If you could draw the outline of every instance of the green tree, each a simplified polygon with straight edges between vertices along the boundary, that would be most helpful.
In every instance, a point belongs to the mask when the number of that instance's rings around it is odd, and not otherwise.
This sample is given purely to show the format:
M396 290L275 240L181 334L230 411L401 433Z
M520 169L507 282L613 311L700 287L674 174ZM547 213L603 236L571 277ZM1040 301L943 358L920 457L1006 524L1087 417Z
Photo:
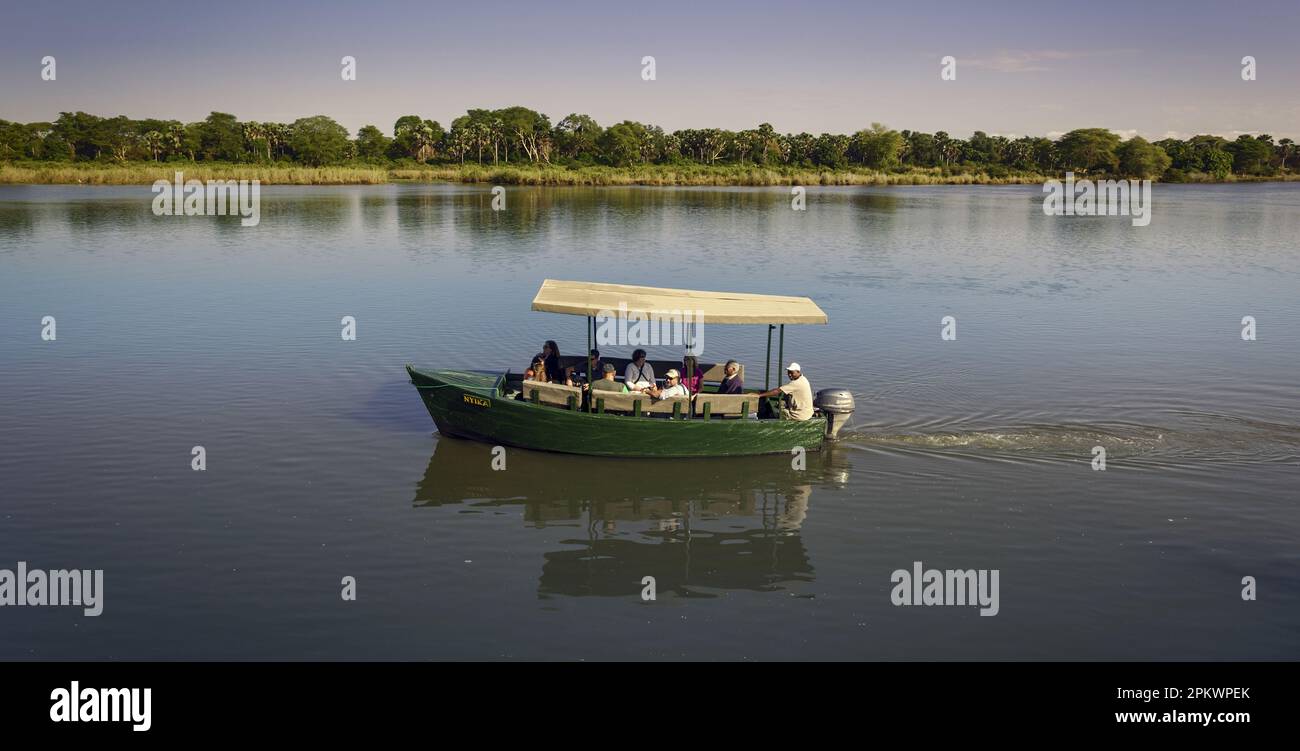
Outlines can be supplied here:
M873 123L870 129L857 132L850 141L849 156L865 166L875 169L888 169L898 165L900 153L904 143L904 137L898 132L890 129L879 123Z
M385 158L392 140L385 136L380 129L372 125L365 125L358 131L356 141L356 153L361 159L370 160L379 160Z
M118 161L125 161L136 144L138 138L134 123L123 115L111 118L102 119L96 124L91 135L91 141L97 149L100 154L105 154Z
M227 113L213 112L200 124L198 131L199 139L198 151L206 161L240 161L246 153L243 128L235 116Z
M151 130L143 135L144 144L151 154L153 161L157 162L162 151L165 145L165 136L159 131L155 130Z
M549 148L543 148L543 144L550 139L551 125L548 117L525 107L513 106L494 112L495 116L501 125L505 162L509 161L510 146L514 146L517 153L521 152L532 162L548 161Z
M1226 148L1233 158L1232 169L1239 174L1263 174L1269 171L1273 156L1273 148L1270 137L1253 137L1242 134Z
M448 134L446 141L448 152L458 159L459 163L463 164L465 155L473 146L472 138L465 128L459 129L453 128Z
M1008 142L1003 136L990 136L984 132L976 130L963 149L964 161L984 166L1002 163Z
M242 122L246 151L260 156L264 148L267 154L267 161L270 161L270 151L269 142L266 137L266 126L256 121Z
M1087 174L1094 171L1115 171L1120 163L1116 152L1120 142L1119 136L1104 128L1086 128L1073 130L1067 133L1058 140L1056 146L1065 169Z
M407 115L399 118L394 125L394 137L391 143L390 153L396 157L409 157L422 162L430 157L433 134L426 121L417 115Z
M1231 173L1234 158L1228 149L1228 142L1219 136L1207 135L1197 135L1187 142L1194 157L1190 160L1192 169L1207 173L1221 179Z
M813 162L817 138L810 133L802 132L798 134L788 136L786 140L787 146L787 163L798 165L809 165Z
M1179 171L1200 170L1200 165L1199 157L1189 143L1176 138L1167 138L1154 143L1164 151L1171 160L1171 168Z
M817 137L813 147L813 160L817 165L834 169L844 165L847 161L847 156L850 140L846 135L823 134Z
M1137 135L1120 145L1117 149L1120 173L1126 176L1147 179L1158 179L1172 165L1172 160L1160 146L1152 144Z
M902 131L908 145L907 156L907 163L921 167L933 167L938 165L940 159L934 136L927 133Z
M297 120L290 127L290 145L298 161L311 166L318 166L337 163L344 160L349 150L348 130L327 116L319 115Z
M93 159L98 157L102 148L96 141L95 137L100 128L103 118L78 111L74 113L62 112L52 125L52 135L61 143L67 146L68 159Z
M780 155L780 140L772 125L766 122L759 125L755 132L756 145L755 152L755 160L761 164L769 164L774 155Z
M626 166L640 162L642 158L641 145L641 140L644 129L640 124L629 121L624 121L605 130L601 135L598 141L598 146L602 159L607 163L614 166Z
M759 146L759 136L757 132L753 130L744 130L736 133L731 145L731 149L737 160L743 166L747 155L758 150Z
M594 156L597 150L596 143L602 131L600 127L594 119L585 114L571 113L557 124L554 130L556 143L561 155L570 158L576 158L584 154Z

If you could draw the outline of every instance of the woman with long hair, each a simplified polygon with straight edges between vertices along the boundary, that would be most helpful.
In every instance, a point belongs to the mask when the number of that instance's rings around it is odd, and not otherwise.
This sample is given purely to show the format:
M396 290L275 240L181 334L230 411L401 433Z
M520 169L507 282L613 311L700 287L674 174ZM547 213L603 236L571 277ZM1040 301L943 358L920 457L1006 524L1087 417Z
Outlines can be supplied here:
M566 381L565 373L561 370L559 360L560 354L557 343L553 340L546 340L540 355L544 361L547 378L543 379L539 377L538 380L548 380L552 382L558 382L562 383Z

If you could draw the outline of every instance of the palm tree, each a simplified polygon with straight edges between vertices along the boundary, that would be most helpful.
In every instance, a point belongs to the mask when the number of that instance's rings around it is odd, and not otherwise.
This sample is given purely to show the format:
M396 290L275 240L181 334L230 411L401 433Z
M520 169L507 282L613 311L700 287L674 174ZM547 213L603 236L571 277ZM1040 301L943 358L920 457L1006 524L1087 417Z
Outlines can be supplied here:
M268 161L272 160L272 149L279 153L281 147L287 143L289 139L289 126L285 124L268 122L263 124L263 130L264 136L267 142L267 149Z
M434 153L434 135L431 127L426 121L417 127L412 127L412 132L413 142L416 148L418 160L423 162L433 157Z
M249 121L242 124L243 135L251 152L258 153L257 142L266 138L266 129L264 125L256 121Z
M762 123L755 132L757 148L760 154L761 163L767 164L769 153L774 147L779 148L779 142L776 134L772 126L768 123Z
M181 153L184 145L186 132L185 127L180 123L172 123L168 128L165 138L168 146L172 153Z
M483 122L476 122L469 126L469 137L477 151L477 161L481 166L484 147L490 143L492 138L491 128Z
M738 158L740 164L744 165L746 157L754 147L757 136L756 131L745 130L737 133L733 143L733 149Z
M448 138L448 150L455 155L463 166L465 153L472 147L472 136L463 128L457 128L452 130Z
M165 138L163 134L156 130L151 130L143 135L143 140L145 144L150 151L155 162L159 160L159 155L165 143Z
M498 163L500 146L505 137L505 126L499 117L492 117L486 124L487 132L489 136L493 150L493 161L494 165Z

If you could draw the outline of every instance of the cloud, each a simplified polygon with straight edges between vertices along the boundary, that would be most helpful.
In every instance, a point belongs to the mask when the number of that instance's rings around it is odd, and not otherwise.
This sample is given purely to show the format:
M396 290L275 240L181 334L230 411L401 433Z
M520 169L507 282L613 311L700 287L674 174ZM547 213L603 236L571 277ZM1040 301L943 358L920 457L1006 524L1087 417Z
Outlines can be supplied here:
M1055 69L1054 63L1090 57L1102 54L1111 54L1117 51L1023 50L1007 50L1003 49L976 58L959 58L958 63L965 66L1005 73L1022 73L1047 72Z

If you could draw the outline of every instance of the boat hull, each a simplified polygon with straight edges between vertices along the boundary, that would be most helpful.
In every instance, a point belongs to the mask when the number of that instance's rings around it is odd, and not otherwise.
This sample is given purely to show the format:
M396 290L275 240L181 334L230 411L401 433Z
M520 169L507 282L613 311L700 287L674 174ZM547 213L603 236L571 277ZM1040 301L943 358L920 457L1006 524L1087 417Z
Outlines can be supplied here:
M711 457L787 453L800 446L808 451L820 450L825 439L826 421L820 416L808 421L735 419L681 420L586 413L511 399L502 395L499 375L457 370L420 370L407 365L407 371L441 434L529 449L596 456L637 457Z

